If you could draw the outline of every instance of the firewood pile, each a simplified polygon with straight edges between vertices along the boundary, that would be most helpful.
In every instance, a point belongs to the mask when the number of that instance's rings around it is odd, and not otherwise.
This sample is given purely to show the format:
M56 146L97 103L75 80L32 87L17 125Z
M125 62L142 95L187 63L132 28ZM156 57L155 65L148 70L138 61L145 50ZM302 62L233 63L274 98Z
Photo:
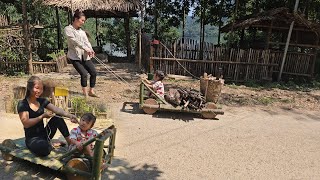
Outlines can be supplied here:
M179 88L177 89L169 89L168 93L166 94L165 95L165 100L174 106L180 106L183 108L187 108L193 110L200 110L203 108L204 108L206 102L205 97L198 91L193 89L189 89Z

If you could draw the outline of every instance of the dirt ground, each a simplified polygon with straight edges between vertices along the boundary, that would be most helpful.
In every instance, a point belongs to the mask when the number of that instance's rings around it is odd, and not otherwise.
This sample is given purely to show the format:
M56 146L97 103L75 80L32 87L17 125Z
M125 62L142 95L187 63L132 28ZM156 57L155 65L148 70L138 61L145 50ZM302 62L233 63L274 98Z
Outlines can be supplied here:
M320 91L316 90L301 91L283 90L276 88L254 88L229 84L224 87L219 103L226 115L218 116L219 120L204 120L193 114L181 114L161 112L151 115L143 114L138 108L138 93L140 78L140 70L134 64L120 63L107 64L129 84L121 83L101 66L96 66L99 73L96 90L101 98L88 98L89 102L106 103L109 109L111 120L102 120L96 125L96 129L102 129L113 123L118 129L116 144L116 156L110 168L103 175L103 179L221 179L320 179L319 166L320 135L319 131L320 125L319 111ZM5 113L5 109L11 104L9 102L13 95L12 90L15 86L25 86L28 77L10 77L0 76L0 81L2 85L0 89L0 110L1 122L4 128L0 131L0 142L8 138L13 139L23 137L23 132L22 126L17 115ZM22 161L6 162L0 159L0 179L64 179L63 175L58 172ZM79 76L70 65L63 73L37 74L43 79L52 78L59 84L68 87L74 96L80 94ZM167 79L164 81L166 88L175 86L199 89L199 82L195 80L184 81L180 80ZM72 124L67 124L72 128Z

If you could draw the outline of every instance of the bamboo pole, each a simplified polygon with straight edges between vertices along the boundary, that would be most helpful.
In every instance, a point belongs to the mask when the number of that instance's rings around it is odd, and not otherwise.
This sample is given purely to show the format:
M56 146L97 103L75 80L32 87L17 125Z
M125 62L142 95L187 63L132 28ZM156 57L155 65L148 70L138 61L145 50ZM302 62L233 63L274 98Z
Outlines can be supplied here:
M143 105L144 93L144 83L141 82L140 87L140 99L139 97L140 103L139 101L140 106Z
M290 43L291 36L295 21L292 21L291 26L290 24L290 28L289 30L286 44L284 54L281 65L280 70L278 77L278 79L276 80L280 81L281 79L281 78L283 71L284 66L286 59L287 54L289 45ZM299 0L296 0L295 6L294 9L294 14L298 13L297 12L298 7L299 3Z
M106 129L102 132L96 136L96 137L89 140L84 143L83 142L83 147L84 147L90 144L100 138L104 136L104 137L108 137L112 136L112 135L114 132L114 125L111 126L107 129ZM78 151L78 149L76 148L66 153L57 159L60 160L61 160L69 156Z
M101 179L101 175L100 171L102 163L103 156L103 152L104 142L101 138L97 139L95 143L94 154L93 160L92 175L93 180L99 180Z
M109 140L109 144L110 146L108 148L108 154L110 157L108 163L111 164L111 160L114 155L115 143L115 141L117 130L118 129L114 128L114 132L112 136L111 136Z

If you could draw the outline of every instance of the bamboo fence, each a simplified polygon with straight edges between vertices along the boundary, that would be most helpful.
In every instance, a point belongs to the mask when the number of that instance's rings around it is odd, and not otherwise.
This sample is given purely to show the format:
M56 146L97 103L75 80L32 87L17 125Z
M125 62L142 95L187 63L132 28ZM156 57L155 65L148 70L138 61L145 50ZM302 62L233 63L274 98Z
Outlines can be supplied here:
M199 78L205 72L214 75L219 75L221 72L226 80L239 82L252 80L257 81L267 80L271 81L274 74L278 74L283 55L283 52L269 50L253 49L239 49L220 47L215 46L211 43L204 43L204 47L202 51L200 51L200 45L195 40L185 39L184 42L180 40L166 46L161 45L158 50L158 56L155 55L155 49L151 47L149 67L150 72L157 70L161 70L168 74L173 74L190 76L190 72ZM315 54L307 53L302 53L288 52L283 74L295 76L312 77L315 61Z
M63 68L67 66L67 60L66 55L65 55L58 57L58 58L51 62L39 62L41 61L32 62L34 73L44 73L57 72L61 72ZM27 62L12 62L0 61L0 71L3 72L7 72L7 70L9 70L13 72L22 72L26 73L28 65Z

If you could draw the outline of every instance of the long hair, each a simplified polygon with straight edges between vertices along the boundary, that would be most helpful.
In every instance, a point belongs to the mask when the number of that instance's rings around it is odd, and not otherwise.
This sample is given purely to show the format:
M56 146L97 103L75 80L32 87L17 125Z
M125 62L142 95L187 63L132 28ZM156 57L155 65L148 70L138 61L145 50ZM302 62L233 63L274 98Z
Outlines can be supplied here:
M75 21L75 19L79 19L83 16L86 17L84 13L82 11L76 10L73 16L73 19L71 20Z
M32 76L28 79L27 84L26 93L25 98L28 98L30 96L32 88L33 90L35 83L36 82L42 82L40 78L37 76Z

